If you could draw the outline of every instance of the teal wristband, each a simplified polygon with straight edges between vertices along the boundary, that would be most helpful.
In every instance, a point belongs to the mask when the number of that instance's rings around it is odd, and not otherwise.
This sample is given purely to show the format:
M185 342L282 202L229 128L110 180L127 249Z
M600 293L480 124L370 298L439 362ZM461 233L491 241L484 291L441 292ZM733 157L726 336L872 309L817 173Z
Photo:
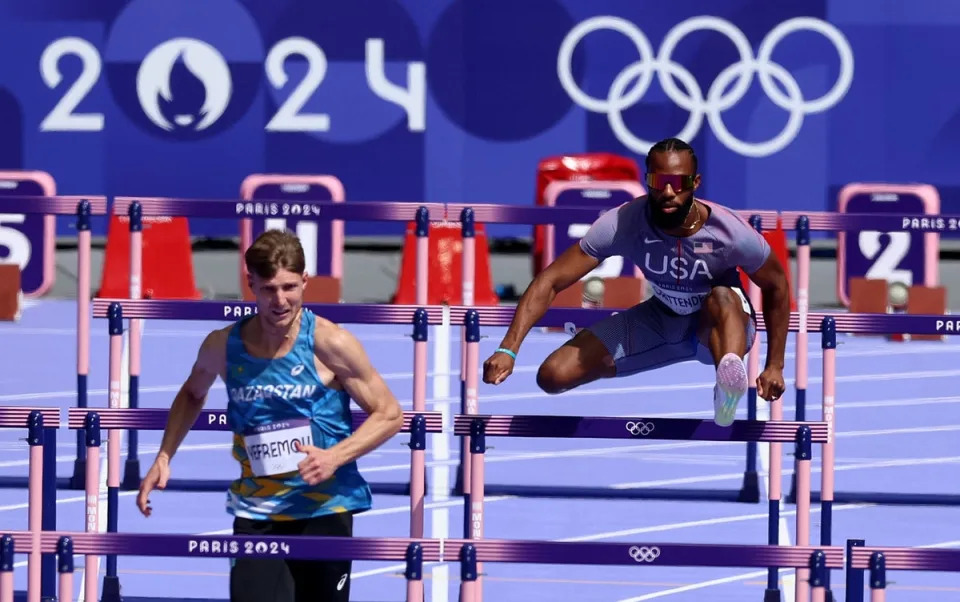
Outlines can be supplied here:
M496 348L495 352L499 352L507 354L516 361L516 353L511 350L504 348Z

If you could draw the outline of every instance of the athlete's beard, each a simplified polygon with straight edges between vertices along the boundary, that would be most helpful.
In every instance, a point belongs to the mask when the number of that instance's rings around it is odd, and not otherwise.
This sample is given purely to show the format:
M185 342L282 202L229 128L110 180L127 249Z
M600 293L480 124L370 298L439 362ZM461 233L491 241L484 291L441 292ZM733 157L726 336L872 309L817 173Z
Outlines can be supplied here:
M654 201L650 204L652 221L657 227L663 230L671 230L680 227L684 222L688 216L693 205L694 198L691 194L687 201L676 211L672 213L666 213L662 211L659 202Z

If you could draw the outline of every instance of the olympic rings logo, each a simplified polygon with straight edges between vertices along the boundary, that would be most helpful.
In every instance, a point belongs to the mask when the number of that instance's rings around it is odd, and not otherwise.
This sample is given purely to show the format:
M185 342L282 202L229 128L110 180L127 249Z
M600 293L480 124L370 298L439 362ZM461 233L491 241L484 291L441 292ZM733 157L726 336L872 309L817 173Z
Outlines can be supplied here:
M629 556L635 561L639 563L644 562L651 563L657 559L660 555L660 549L655 546L650 547L644 546L631 546L628 551Z
M651 422L645 422L641 421L637 422L629 421L625 425L626 429L631 435L638 436L647 436L655 430L655 424Z
M656 57L646 35L632 23L619 17L599 16L581 22L566 35L559 49L557 66L560 83L573 101L588 111L607 114L611 128L619 141L632 151L644 155L654 143L637 137L624 123L622 112L636 104L648 90L655 72L666 96L678 106L690 112L689 120L677 137L690 141L697 135L706 117L717 139L729 149L745 156L762 157L776 153L787 147L798 135L805 115L826 111L838 103L851 87L854 65L853 52L845 36L831 24L815 18L797 17L783 22L769 32L760 44L756 58L745 34L729 21L713 16L694 17L677 24L666 35ZM832 88L820 98L806 101L795 78L782 66L770 60L775 48L788 34L804 30L818 32L833 44L840 58L840 73ZM640 59L624 68L615 78L605 99L590 96L579 87L572 74L572 56L580 40L589 33L607 29L616 31L628 37L638 51ZM772 102L789 113L788 122L779 134L765 142L746 142L731 134L720 115L741 101L751 85L754 73L758 75L761 86ZM724 34L734 43L741 60L722 70L707 90L706 97L691 71L672 60L672 54L685 36L700 30L711 30ZM638 83L628 91L629 84L635 79ZM674 78L680 82L688 93L678 86ZM786 95L773 81L781 83Z

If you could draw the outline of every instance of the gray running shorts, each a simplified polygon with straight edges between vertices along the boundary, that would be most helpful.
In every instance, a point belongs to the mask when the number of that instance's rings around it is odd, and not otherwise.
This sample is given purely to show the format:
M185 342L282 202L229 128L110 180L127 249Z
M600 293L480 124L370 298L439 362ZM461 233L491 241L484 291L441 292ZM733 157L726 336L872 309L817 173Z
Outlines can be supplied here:
M714 363L709 348L699 342L697 335L700 317L700 312L687 315L680 315L673 312L655 298L651 297L627 310L601 320L586 328L602 341L614 360L618 377L646 371L680 362L694 360L709 365ZM750 316L746 336L748 353L752 346L756 330L755 315L748 300L740 288L731 287L740 298L743 310Z

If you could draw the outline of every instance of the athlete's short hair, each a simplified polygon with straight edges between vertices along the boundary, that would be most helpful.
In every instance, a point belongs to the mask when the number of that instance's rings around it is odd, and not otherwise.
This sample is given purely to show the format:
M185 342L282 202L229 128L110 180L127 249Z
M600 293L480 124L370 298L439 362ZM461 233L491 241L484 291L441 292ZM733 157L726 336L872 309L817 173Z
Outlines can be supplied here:
M296 235L287 230L272 230L266 231L259 236L246 251L244 255L245 262L248 273L267 279L274 277L281 268L294 273L301 274L305 271L305 261L304 252L300 242Z
M694 170L694 174L689 175L696 175L698 168L698 160L694 149L686 142L678 138L672 137L661 140L653 145L647 154L645 161L645 166L649 172L650 166L650 156L658 152L687 152L691 154Z

